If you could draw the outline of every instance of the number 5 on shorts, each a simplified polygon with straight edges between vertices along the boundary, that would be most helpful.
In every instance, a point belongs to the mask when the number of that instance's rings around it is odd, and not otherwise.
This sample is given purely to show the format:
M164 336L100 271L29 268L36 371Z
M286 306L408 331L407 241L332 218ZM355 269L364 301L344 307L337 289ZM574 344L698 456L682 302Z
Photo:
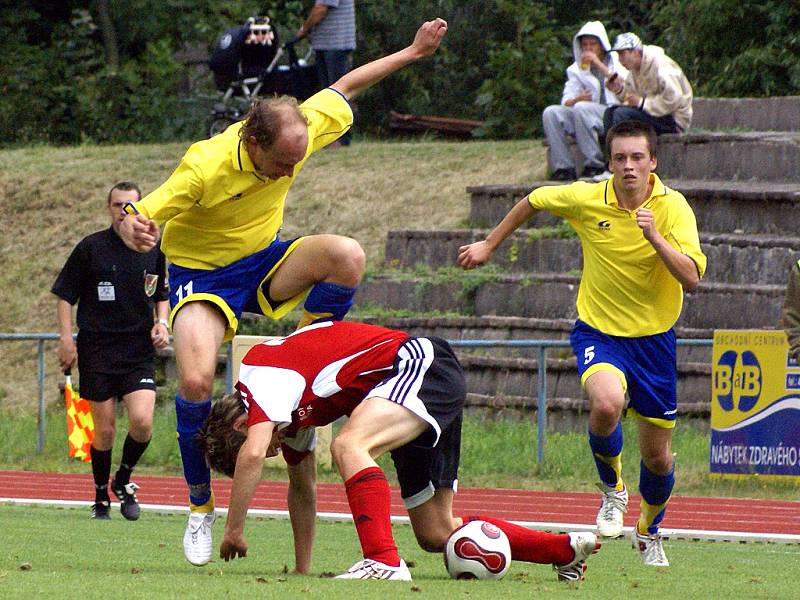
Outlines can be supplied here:
M592 345L585 348L584 353L584 365L589 364L593 360L595 356L595 351L594 353L595 346Z

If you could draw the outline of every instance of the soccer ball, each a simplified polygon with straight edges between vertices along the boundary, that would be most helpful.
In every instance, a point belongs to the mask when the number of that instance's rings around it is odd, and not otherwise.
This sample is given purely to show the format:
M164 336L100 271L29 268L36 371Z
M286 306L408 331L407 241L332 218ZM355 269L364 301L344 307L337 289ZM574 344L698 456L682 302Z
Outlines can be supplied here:
M450 576L455 579L501 579L510 567L511 559L510 545L506 534L496 526L485 521L477 520L470 522L453 532L450 536L445 547L444 556L445 565Z

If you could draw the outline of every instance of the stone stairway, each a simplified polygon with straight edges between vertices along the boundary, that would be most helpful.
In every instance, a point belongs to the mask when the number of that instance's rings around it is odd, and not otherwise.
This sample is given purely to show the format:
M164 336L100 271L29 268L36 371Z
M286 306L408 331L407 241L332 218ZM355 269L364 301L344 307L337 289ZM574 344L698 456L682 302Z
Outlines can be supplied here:
M764 99L696 99L694 129L684 135L659 137L658 174L668 185L684 193L696 213L702 246L709 259L707 275L694 293L687 294L677 330L680 339L710 338L716 328L775 328L779 320L788 269L800 255L800 170L800 97ZM533 182L529 185L489 185L466 188L470 198L469 229L429 231L394 230L388 234L384 270L364 280L355 300L362 319L403 329L419 335L437 335L450 339L567 339L576 314L574 305L582 263L579 244L559 220L542 212L505 242L493 258L491 266L465 273L454 266L459 246L481 239L531 189L554 182ZM531 349L458 349L469 383L468 406L501 410L535 411L538 353ZM571 351L563 347L547 352L548 423L551 428L583 422L586 412ZM711 348L689 346L679 348L679 414L707 418L710 408ZM455 316L439 317L369 318L370 307L428 315L440 312Z

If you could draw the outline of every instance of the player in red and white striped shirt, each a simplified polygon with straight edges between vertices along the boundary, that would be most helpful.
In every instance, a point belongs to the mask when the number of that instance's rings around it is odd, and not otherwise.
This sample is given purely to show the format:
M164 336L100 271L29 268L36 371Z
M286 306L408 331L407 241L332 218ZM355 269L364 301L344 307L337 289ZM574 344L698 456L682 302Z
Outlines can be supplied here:
M398 552L391 532L389 484L374 459L391 451L405 505L418 543L426 551L441 552L450 533L469 520L482 519L497 525L509 538L513 559L554 565L560 580L581 580L587 557L600 548L593 533L552 534L539 532L486 516L453 517L452 504L457 485L463 405L466 393L462 368L447 342L438 338L411 337L404 332L351 322L322 322L301 329L286 337L270 340L253 347L242 360L237 392L216 402L199 436L210 467L234 478L230 506L219 554L225 561L247 554L247 545L243 533L246 513L260 479L264 457L275 456L281 447L289 473L289 511L293 529L297 573L310 573L315 515L314 429L344 416L349 417L331 444L331 454L344 483L364 557L339 578L411 580L410 572Z

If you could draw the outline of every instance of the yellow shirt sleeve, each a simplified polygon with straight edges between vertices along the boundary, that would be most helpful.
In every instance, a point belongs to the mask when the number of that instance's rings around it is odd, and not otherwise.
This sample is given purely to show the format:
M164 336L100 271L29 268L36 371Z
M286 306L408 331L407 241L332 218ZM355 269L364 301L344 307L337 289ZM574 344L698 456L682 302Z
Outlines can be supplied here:
M707 258L701 250L696 222L696 218L690 206L682 196L677 196L680 200L677 204L675 220L669 232L669 240L672 246L693 260L697 267L700 278L702 278L705 272L707 264Z
M581 186L589 185L584 182L576 182L576 184L549 186L543 186L536 189L529 195L528 200L531 207L537 210L545 210L557 216L569 219L575 218L576 213L576 209L580 203L578 196Z
M331 88L325 88L301 104L300 109L305 115L309 123L309 134L312 152L319 150L336 140L349 130L353 123L353 113L349 103L343 95Z
M203 180L198 168L191 164L188 151L175 170L166 181L136 204L136 208L143 215L161 225L181 213L188 210L200 202L203 194Z

